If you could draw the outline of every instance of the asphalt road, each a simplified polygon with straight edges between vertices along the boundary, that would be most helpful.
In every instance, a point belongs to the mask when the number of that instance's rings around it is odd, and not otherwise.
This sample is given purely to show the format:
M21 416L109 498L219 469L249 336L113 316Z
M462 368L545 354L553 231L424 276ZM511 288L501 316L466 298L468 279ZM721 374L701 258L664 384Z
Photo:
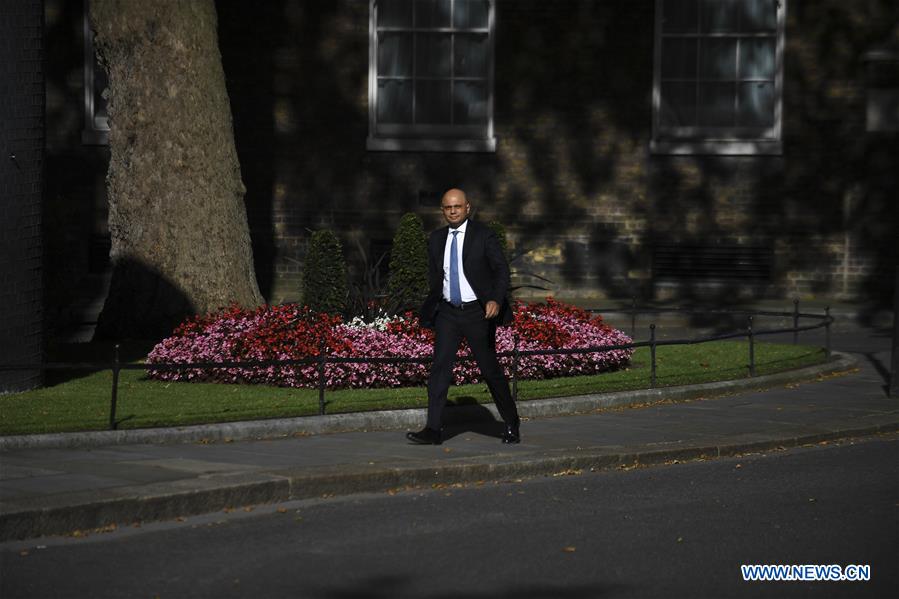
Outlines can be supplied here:
M675 597L899 597L899 435L734 458L601 473L572 473L527 481L294 502L244 512L221 513L76 538L54 538L0 544L0 597L301 597L343 599L445 598L449 599ZM870 582L743 582L740 564L870 564Z

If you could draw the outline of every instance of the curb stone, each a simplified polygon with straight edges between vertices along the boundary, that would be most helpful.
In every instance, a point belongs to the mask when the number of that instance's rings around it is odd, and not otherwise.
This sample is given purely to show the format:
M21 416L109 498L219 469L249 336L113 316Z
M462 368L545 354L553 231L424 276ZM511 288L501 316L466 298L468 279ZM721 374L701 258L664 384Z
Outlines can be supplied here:
M85 448L129 444L155 444L252 440L288 436L360 431L417 429L425 419L426 408L361 412L317 416L144 429L2 436L0 440L0 450ZM726 395L812 380L819 377L850 371L858 366L855 358L845 353L833 352L830 360L818 365L762 376L701 384L523 401L518 402L519 414L527 418L559 416L666 401L677 401ZM487 416L486 409L496 419L498 414L494 405L448 406L446 415L453 420L482 419Z
M6 511L0 515L0 541L70 533L75 530L88 531L116 525L165 520L251 505L270 504L299 499L426 488L455 484L498 482L543 476L575 475L580 473L740 455L746 453L785 449L835 440L899 431L899 421L877 425L837 430L794 437L761 439L740 443L709 444L642 451L625 447L617 452L601 448L588 448L518 456L500 455L465 458L457 463L437 463L409 466L383 466L373 470L357 467L326 467L233 475L120 489L116 491L117 496L88 498L86 493L81 497L49 498ZM69 505L53 505L65 501Z

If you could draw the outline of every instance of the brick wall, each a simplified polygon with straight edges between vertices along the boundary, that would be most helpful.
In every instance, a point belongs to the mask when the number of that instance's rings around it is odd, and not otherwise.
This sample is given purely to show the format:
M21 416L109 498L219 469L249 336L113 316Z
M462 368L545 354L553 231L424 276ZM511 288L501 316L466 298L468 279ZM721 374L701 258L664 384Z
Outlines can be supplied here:
M43 144L44 85L42 64L43 6L40 0L25 0L0 5L0 249L0 364L24 364L40 362L42 358L41 211ZM0 372L0 393L24 390L40 385L40 371Z
M772 280L742 288L722 287L721 295L853 297L861 293L894 258L861 232L896 217L887 196L895 189L895 177L872 168L866 158L896 151L896 136L874 140L863 133L863 71L858 64L866 42L882 34L875 21L852 19L839 1L788 10L784 155L775 157L668 157L650 155L654 1L650 0L593 1L499 0L497 4L495 99L496 153L367 152L368 1L344 1L317 5L285 1L251 9L237 2L220 2L221 39L256 246L264 292L275 299L295 298L308 231L328 225L343 232L350 261L359 253L354 239L389 240L403 211L418 211L432 227L440 223L434 205L442 190L455 185L467 189L482 217L506 223L513 248L528 252L515 266L519 272L534 272L551 279L559 296L648 295L660 292L652 280L651 247L656 240L717 242L776 247ZM846 38L845 57L833 58L826 35L828 27ZM843 200L851 192L863 198L851 216L845 212ZM852 248L848 271L842 254ZM692 293L687 283L673 293ZM876 239L886 240L886 229L877 231ZM884 1L881 12L896 12ZM850 241L842 243L848 225Z
M496 0L495 153L369 152L364 148L368 129L369 0L336 0L332 2L218 0L220 44L232 109L260 288L270 302L297 299L306 243L312 229L330 226L341 233L346 253L358 278L366 254L390 241L403 212L417 211L431 228L441 224L436 208L441 192L453 185L466 188L481 218L505 223L513 250L524 253L512 268L550 278L555 294L562 297L645 296L686 296L710 292L687 282L661 284L653 278L652 249L657 242L703 242L774 248L771 280L745 285L721 285L711 291L719 296L822 297L890 300L897 253L896 134L871 135L864 132L864 53L877 41L889 38L899 10L890 0L870 0L863 15L839 0L787 3L783 155L763 157L661 156L650 154L654 0Z

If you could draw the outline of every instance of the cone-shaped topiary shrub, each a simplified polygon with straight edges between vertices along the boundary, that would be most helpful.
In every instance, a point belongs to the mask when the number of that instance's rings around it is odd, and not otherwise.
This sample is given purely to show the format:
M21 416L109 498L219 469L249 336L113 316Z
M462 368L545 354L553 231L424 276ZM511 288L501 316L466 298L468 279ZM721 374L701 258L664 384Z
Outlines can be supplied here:
M313 233L310 239L304 265L303 280L303 303L316 313L340 314L344 312L347 296L347 271L341 243L332 230L321 230Z
M488 227L494 232L498 239L504 254L508 260L509 257L508 252L508 244L505 226L498 221L493 220L488 223Z
M424 300L428 290L428 271L427 240L422 220L417 214L407 213L402 218L392 244L389 266L388 292L392 304L400 309L417 309Z

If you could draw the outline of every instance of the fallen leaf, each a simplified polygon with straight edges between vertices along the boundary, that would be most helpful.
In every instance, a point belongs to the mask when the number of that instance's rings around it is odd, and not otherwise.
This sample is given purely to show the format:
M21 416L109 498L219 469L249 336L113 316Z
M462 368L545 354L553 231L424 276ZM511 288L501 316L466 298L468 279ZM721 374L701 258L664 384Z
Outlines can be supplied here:
M565 546L562 551L568 553L572 553L576 551L576 547L574 546Z
M254 509L255 508L251 506L247 506L243 508L243 511L248 512L252 512Z
M286 513L288 510L286 508L282 507L278 507L277 510L278 513Z
M582 474L582 469L567 469L560 472L555 473L552 475L553 477L568 476L578 475Z
M27 550L21 550L19 553L20 556L24 557L29 555L31 553Z

